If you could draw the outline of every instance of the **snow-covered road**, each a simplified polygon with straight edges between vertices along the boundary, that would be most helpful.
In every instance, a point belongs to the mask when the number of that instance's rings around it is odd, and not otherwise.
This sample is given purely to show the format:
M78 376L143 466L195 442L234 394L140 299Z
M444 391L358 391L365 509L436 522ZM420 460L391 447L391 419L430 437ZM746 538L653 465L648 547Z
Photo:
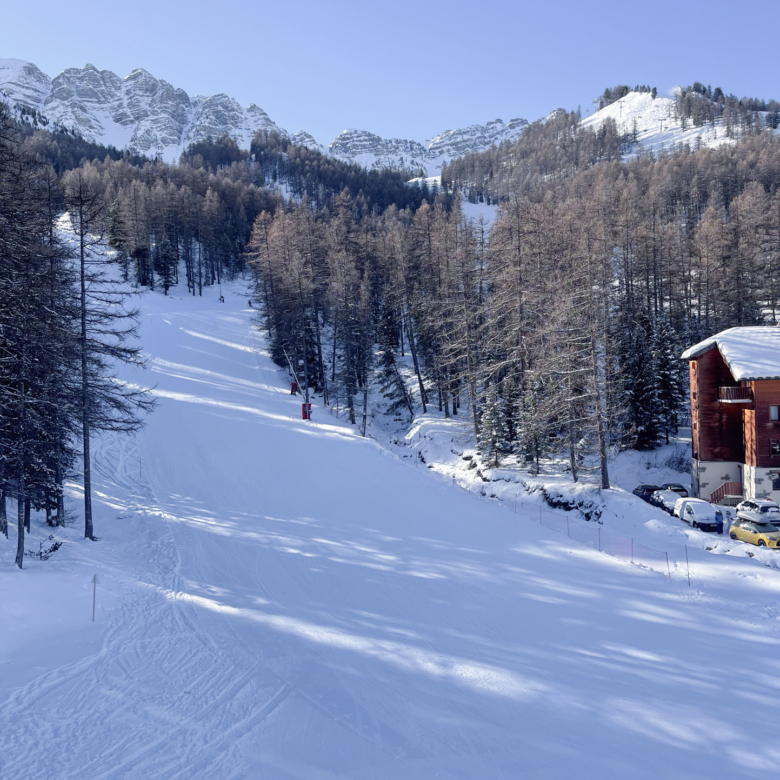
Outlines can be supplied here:
M780 572L716 558L707 585L700 590L600 555L534 523L455 490L418 466L406 464L315 406L313 423L300 420L300 402L263 350L244 297L229 292L226 302L145 296L142 334L160 407L135 439L101 438L95 445L98 544L70 538L54 558L17 573L2 553L3 626L12 627L0 647L0 774L1 778L267 778L271 780L348 778L775 778L780 761L777 726L780 721ZM91 624L91 575L100 577L98 622ZM14 623L14 604L41 617ZM37 607L29 593L46 602L47 586L55 607Z

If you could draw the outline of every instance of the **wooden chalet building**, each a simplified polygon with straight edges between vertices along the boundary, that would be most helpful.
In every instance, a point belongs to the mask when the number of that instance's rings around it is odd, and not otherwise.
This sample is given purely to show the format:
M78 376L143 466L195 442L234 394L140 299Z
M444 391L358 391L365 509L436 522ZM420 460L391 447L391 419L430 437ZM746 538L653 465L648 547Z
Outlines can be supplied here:
M690 386L692 441L692 481L694 494L713 503L735 503L743 498L767 498L780 503L780 327L732 327L687 349L681 357L690 361Z

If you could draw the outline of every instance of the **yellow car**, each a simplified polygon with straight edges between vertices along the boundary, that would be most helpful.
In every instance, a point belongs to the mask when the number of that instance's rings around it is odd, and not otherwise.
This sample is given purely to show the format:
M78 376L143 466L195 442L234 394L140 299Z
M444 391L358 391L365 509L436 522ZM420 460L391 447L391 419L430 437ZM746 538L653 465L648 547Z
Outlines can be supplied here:
M761 547L780 548L780 532L772 524L766 523L762 523L741 519L737 519L735 523L731 526L729 533L731 539L744 541Z

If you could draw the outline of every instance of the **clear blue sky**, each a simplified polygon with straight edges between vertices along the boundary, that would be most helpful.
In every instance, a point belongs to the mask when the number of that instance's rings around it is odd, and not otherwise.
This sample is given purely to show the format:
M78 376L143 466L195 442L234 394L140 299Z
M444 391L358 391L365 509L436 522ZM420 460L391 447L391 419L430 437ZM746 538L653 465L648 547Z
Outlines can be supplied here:
M193 95L225 92L246 105L254 101L288 131L309 130L320 143L329 143L343 128L358 127L384 136L424 139L441 131L498 118L540 118L556 107L589 109L589 102L608 85L647 83L665 94L675 85L701 81L737 94L780 99L776 37L780 24L780 4L775 0L658 0L649 3L522 0L397 0L393 2L246 0L134 0L122 3L100 0L6 2L0 23L0 56L31 60L49 75L88 63L124 76L139 66Z

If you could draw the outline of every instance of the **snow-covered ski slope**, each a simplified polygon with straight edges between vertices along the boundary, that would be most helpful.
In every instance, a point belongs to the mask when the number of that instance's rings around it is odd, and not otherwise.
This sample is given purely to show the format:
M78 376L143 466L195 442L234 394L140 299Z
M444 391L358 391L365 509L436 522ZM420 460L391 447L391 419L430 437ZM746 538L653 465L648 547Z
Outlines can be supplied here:
M780 760L777 727L780 722L780 572L748 560L696 553L694 586L617 561L449 485L424 468L401 461L315 405L312 423L300 420L300 405L249 325L254 315L238 287L220 304L212 292L202 300L144 296L143 339L160 404L145 430L131 441L107 436L96 442L96 543L79 540L80 528L67 529L64 546L47 562L29 560L21 573L11 566L15 539L0 540L0 778L268 779L543 778L776 778ZM91 623L92 574L99 574L97 621Z
M658 154L663 151L671 152L687 145L694 150L697 146L710 147L736 143L736 139L727 137L725 128L720 125L707 124L701 127L694 126L690 120L684 129L675 109L676 103L675 99L659 97L653 99L650 93L631 92L619 100L583 119L582 126L596 131L606 119L614 119L619 133L626 135L636 133L636 142L624 157L630 158L641 152Z

